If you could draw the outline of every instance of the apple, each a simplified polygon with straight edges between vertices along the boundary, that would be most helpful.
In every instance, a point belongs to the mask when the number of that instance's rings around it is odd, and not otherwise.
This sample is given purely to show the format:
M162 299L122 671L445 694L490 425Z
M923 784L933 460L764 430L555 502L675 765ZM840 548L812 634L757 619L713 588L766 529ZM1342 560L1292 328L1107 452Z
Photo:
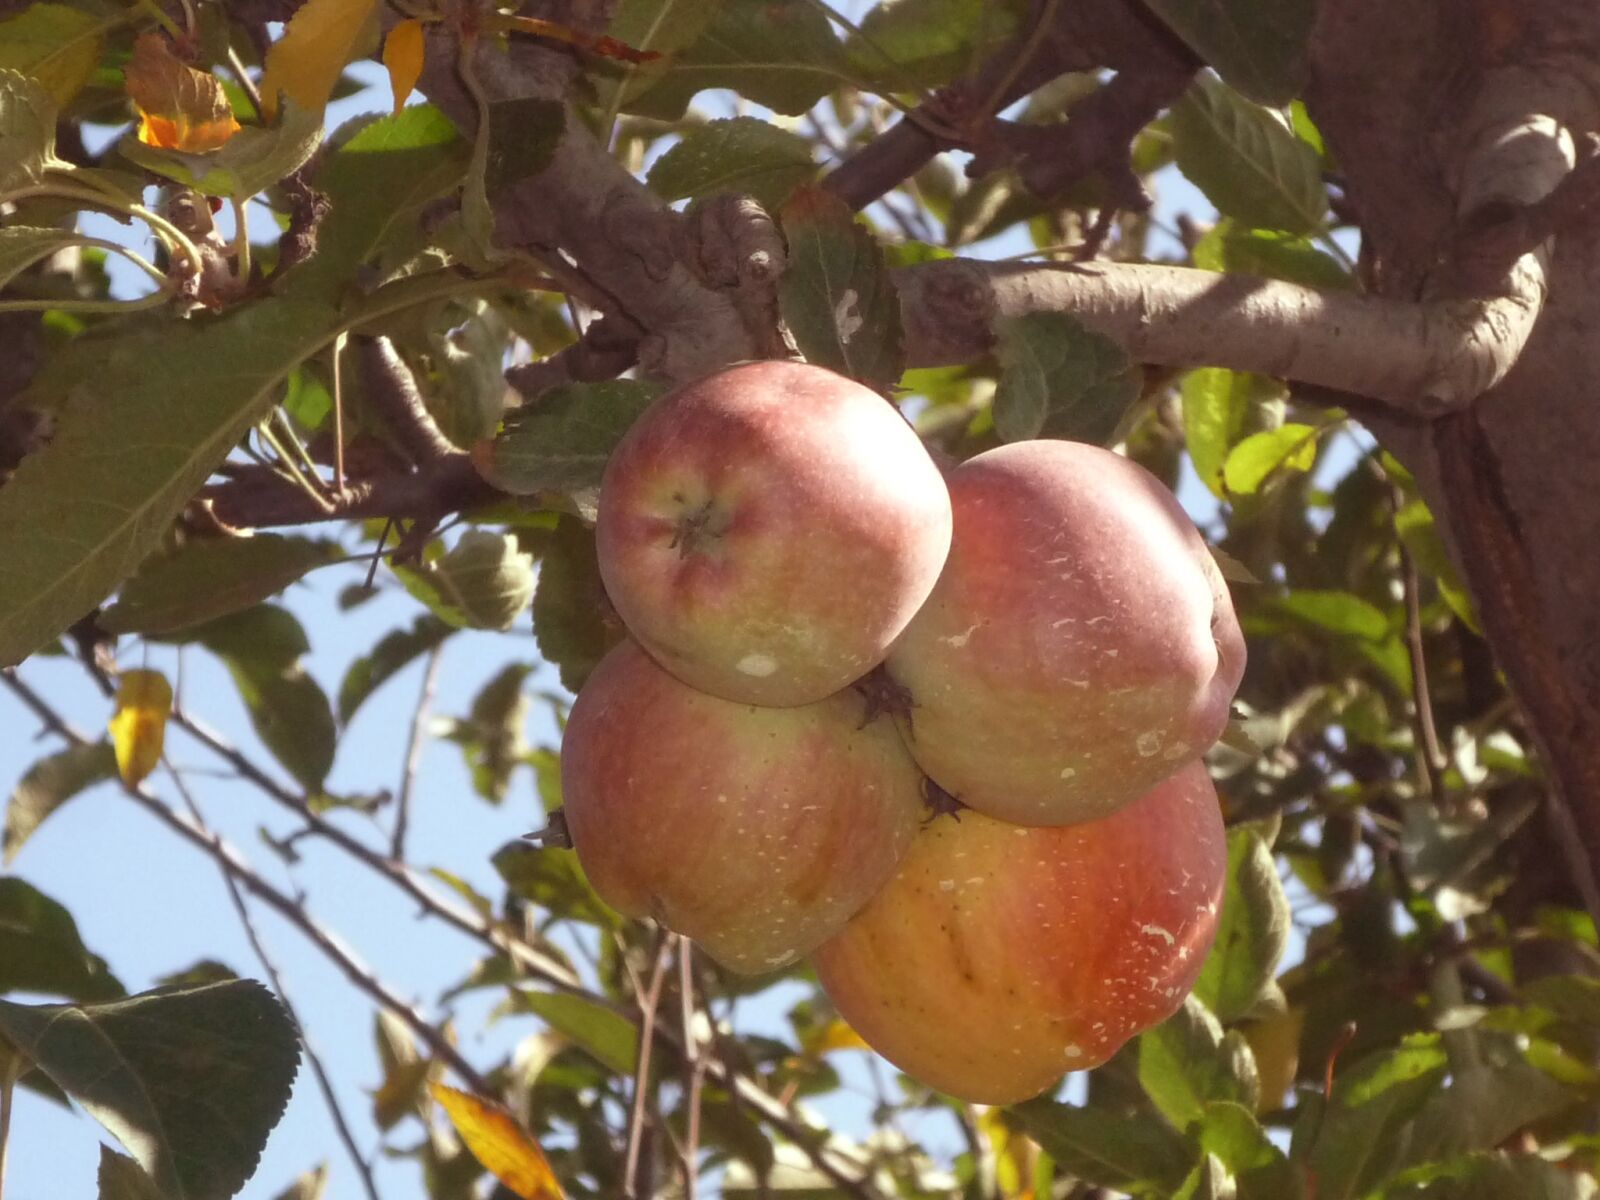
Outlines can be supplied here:
M1054 825L1094 819L1128 803L1207 750L1222 733L1244 668L1245 647L1225 584L1202 538L1168 489L1134 462L1081 442L1041 440L1015 443L977 455L948 475L956 526L951 551L934 592L890 651L886 669L913 705L901 721L913 755L933 781L974 809L1019 824Z
M809 705L773 709L722 700L680 682L631 642L623 642L602 660L577 697L564 733L561 767L565 820L581 863L598 895L624 915L652 918L701 944L714 959L738 973L763 973L793 962L836 932L888 880L916 834L922 814L921 777L890 720L864 722L862 698L848 691Z
M1173 1014L1191 989L1215 936L1225 881L1227 849L1217 798L1203 763L1192 763L1131 805L1099 820L1067 826L1025 828L969 811L937 818L919 835L895 876L843 930L816 950L814 961L822 986L843 1017L877 1052L923 1083L966 1101L994 1104L1015 1103L1046 1091L1066 1072L1098 1066L1134 1035Z
M831 695L875 667L934 585L951 541L950 502L941 475L910 426L882 396L829 370L796 362L764 361L739 365L676 389L656 402L632 425L610 458L602 481L596 534L601 576L617 613L648 652L683 681L727 700L774 706L807 704Z

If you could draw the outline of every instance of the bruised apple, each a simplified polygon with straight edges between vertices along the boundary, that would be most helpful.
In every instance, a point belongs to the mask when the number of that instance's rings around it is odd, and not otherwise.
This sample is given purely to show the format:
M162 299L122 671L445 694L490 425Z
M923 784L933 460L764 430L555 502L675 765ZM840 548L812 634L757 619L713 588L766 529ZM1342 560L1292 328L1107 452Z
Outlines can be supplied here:
M614 648L593 672L575 702L564 734L561 769L565 819L581 863L598 895L625 915L652 918L699 943L718 961L735 972L761 973L794 961L837 931L891 875L917 831L922 811L921 778L890 721L862 723L863 701L849 691L806 706L759 707L722 700L680 682L629 641Z
M1224 582L1199 534L1167 488L1135 463L1097 447L1062 440L1018 442L978 455L948 475L956 525L951 551L934 591L887 657L888 673L908 692L912 707L902 721L913 755L931 779L974 809L1019 824L1055 825L1094 819L1130 802L1209 748L1222 732L1246 662L1244 644Z
M1107 1060L1127 1039L1174 1013L1192 986L1214 939L1225 880L1227 843L1215 793L1203 764L1193 763L1132 804L1101 820L1062 827L1020 827L969 811L936 819L919 835L896 875L845 928L813 955L820 981L845 1020L879 1053L923 1083L969 1102L1014 1103L1042 1093L1067 1071L1091 1068Z
M914 432L889 402L861 385L822 368L785 360L743 364L678 388L656 402L631 427L608 462L599 499L597 541L601 577L622 620L651 655L684 682L727 699L762 705L797 705L821 700L873 669L933 587L950 545L951 507L942 478Z

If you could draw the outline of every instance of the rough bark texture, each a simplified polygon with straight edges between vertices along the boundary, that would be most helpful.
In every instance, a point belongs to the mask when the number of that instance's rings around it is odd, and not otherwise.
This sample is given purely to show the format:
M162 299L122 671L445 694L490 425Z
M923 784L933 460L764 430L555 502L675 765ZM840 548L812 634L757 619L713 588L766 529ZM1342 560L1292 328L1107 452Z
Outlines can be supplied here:
M1350 202L1361 218L1369 286L1380 295L1408 299L1484 288L1464 267L1456 235L1490 205L1536 201L1570 163L1574 139L1600 127L1600 12L1590 5L1433 2L1407 5L1403 14L1385 0L1323 0L1314 37L1308 104L1342 166ZM1600 563L1593 483L1600 438L1594 380L1600 371L1600 316L1594 284L1600 280L1600 240L1593 225L1567 228L1517 268L1543 298L1544 308L1515 367L1466 414L1426 427L1372 421L1377 435L1412 465L1451 536L1497 656L1528 713L1591 864L1600 863ZM1592 865L1585 886L1595 904Z

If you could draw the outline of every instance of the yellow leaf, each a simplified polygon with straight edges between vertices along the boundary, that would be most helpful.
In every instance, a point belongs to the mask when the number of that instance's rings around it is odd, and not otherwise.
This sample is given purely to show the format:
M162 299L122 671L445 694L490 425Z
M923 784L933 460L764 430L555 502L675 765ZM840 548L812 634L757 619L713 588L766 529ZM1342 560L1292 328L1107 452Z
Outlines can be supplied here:
M430 1093L445 1110L464 1143L478 1161L506 1187L523 1200L564 1200L564 1194L539 1146L507 1112L470 1094L438 1083L430 1084Z
M264 115L271 120L276 114L279 92L286 94L307 111L322 111L347 64L367 53L376 39L378 0L308 0L289 21L281 38L269 48L260 85Z
M115 710L108 724L120 776L129 786L139 783L153 771L162 757L165 728L172 704L172 689L162 672L150 670L129 670L121 674L115 698Z
M136 39L132 56L124 70L125 88L142 116L138 139L146 144L189 153L204 153L220 149L240 128L218 77L192 68L175 55L166 36L149 32Z
M835 1018L822 1029L807 1040L806 1049L813 1054L819 1054L833 1050L871 1050L871 1048L851 1026L841 1019Z
M408 17L393 27L385 38L382 60L390 79L394 102L394 112L398 113L420 77L425 57L425 30L422 21Z

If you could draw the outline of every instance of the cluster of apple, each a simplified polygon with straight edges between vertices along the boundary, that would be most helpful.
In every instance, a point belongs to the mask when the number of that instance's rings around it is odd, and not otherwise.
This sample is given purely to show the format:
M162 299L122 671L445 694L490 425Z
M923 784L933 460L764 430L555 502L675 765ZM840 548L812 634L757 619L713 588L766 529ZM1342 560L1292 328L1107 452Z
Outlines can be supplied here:
M596 535L603 583L631 638L602 660L575 700L561 756L565 814L575 848L597 893L624 914L654 917L736 972L768 972L810 954L826 993L868 1043L918 1080L965 1099L1004 1104L1040 1093L1067 1071L1093 1066L1183 1003L1215 933L1227 858L1217 798L1200 757L1221 733L1244 666L1244 647L1223 580L1201 538L1165 486L1123 456L1063 440L1017 443L983 453L943 475L897 410L867 388L816 366L773 360L734 367L665 395L634 424L610 459L602 484ZM929 818L928 802L959 812Z

